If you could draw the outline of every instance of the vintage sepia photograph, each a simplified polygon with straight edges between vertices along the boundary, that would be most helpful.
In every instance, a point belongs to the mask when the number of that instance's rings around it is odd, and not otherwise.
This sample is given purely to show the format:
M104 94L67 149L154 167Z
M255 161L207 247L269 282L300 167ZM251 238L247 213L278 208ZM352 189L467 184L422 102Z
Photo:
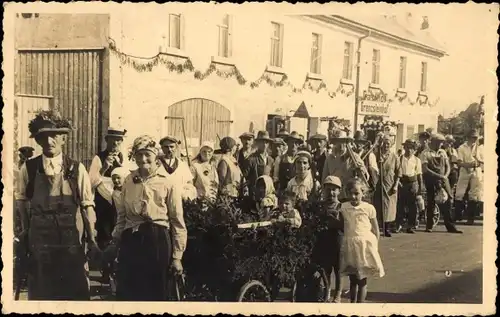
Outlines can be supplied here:
M494 314L496 293L496 209L497 159L496 155L498 4L375 4L199 3L53 3L4 4L3 72L3 124L2 179L4 187L2 217L2 302L4 312L96 313L275 314L413 315Z

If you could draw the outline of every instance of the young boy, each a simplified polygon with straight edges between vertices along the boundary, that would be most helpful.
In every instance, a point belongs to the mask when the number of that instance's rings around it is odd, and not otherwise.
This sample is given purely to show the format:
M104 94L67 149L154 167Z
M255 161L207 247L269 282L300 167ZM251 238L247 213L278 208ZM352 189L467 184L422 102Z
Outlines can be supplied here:
M327 176L323 183L323 202L320 211L328 221L328 229L318 233L315 247L313 253L313 260L324 269L328 277L332 276L332 270L335 278L333 303L341 303L341 296L342 288L340 272L341 249L343 241L343 219L340 210L341 204L338 198L340 194L342 186L341 181L337 176Z
M302 223L302 219L298 210L294 208L297 198L295 193L289 191L285 191L284 193L280 195L278 205L279 210L276 215L277 217L271 221L274 223L286 223L290 224L294 228L300 228Z
M112 171L111 178L113 183L114 189L112 193L111 200L110 202L114 211L113 216L113 220L109 223L113 225L109 228L106 228L112 232L116 223L117 217L117 211L118 207L122 204L121 193L122 195L122 187L126 178L130 172L126 168L122 167L117 167ZM104 259L102 271L102 282L106 284L110 283L113 289L113 282L115 282L111 280L111 275L113 271L113 265L115 259Z

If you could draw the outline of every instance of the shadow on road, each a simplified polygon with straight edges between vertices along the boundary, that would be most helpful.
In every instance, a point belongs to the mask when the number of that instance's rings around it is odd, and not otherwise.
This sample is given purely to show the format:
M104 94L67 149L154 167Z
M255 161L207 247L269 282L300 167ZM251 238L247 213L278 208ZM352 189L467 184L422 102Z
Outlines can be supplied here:
M456 274L449 278L443 282L423 288L412 293L401 294L396 293L372 292L368 289L367 301L381 303L453 303L478 304L482 304L482 267L475 270L461 274Z

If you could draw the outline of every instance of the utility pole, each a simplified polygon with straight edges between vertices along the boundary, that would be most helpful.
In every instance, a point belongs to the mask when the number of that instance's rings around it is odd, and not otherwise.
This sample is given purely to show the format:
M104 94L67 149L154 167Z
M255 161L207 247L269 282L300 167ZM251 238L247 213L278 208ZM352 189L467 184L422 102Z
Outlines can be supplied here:
M368 31L368 34L367 34L363 36L358 39L357 55L356 74L355 95L355 101L354 122L354 132L357 131L358 127L358 111L360 99L359 96L360 77L361 59L361 44L362 40L370 36L372 31Z

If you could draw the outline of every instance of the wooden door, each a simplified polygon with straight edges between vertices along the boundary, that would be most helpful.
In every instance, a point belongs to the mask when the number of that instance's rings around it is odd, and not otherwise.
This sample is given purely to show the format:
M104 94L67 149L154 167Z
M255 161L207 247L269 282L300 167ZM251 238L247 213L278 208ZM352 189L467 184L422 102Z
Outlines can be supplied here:
M103 66L103 49L21 49L16 54L15 92L19 95L51 96L53 100L53 107L66 117L71 119L74 129L70 136L66 145L65 153L81 162L88 168L93 157L97 152L103 129L103 80L102 76ZM19 121L23 124L27 124L27 121Z
M30 146L35 149L34 156L41 155L41 149L37 144L33 138L30 138L30 133L28 127L29 123L35 116L38 111L43 110L48 110L51 108L51 104L53 100L51 96L23 95L16 95L14 102L14 136L15 162L18 161L17 149L23 146Z
M220 104L210 100L198 98L193 98L178 102L170 106L168 110L167 123L166 121L168 135L173 136L185 143L182 126L184 120L185 137L188 147L192 149L197 148L205 141L213 142L217 145L219 141L219 137L222 138L229 135L230 131L230 111Z

